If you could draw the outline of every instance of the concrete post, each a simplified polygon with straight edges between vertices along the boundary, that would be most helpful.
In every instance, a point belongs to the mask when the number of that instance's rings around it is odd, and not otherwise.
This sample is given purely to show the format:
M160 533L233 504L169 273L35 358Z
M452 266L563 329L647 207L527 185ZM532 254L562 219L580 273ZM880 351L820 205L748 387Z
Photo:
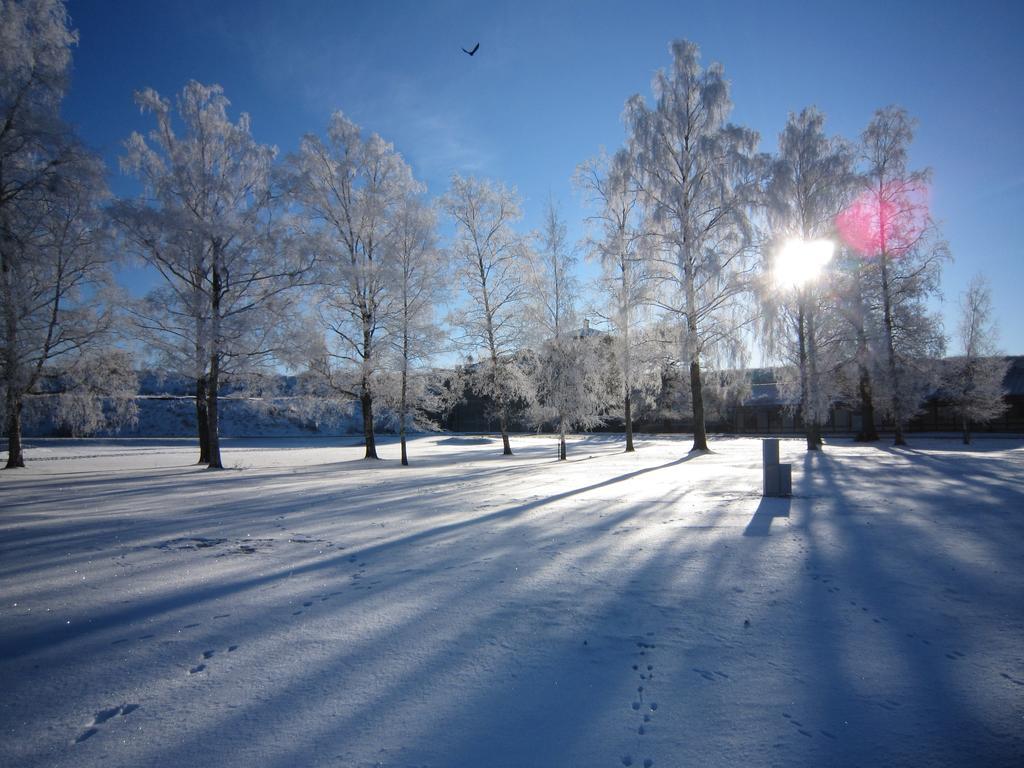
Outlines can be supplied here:
M776 438L762 439L763 469L763 496L767 497L790 496L792 491L792 476L790 464L779 464L779 440Z

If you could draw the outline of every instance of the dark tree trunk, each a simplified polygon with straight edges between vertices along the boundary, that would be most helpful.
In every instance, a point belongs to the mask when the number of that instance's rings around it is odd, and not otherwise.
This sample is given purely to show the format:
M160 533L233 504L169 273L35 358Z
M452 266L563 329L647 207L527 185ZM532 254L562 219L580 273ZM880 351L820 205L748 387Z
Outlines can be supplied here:
M963 444L967 445L971 444L971 439L970 420L965 413L962 417L962 438Z
M692 402L692 410L694 423L693 427L694 441L691 451L702 450L707 450L707 438L701 380L700 365L698 360L694 359L690 365L690 379Z
M223 469L219 437L219 410L218 405L220 365L221 360L220 349L220 310L222 294L222 286L220 270L215 254L212 272L211 297L211 318L210 363L208 377L207 408L209 455L208 468L213 469Z
M503 407L500 414L499 423L503 446L503 455L509 456L513 454L510 444L508 429L508 422L507 409Z
M564 417L560 415L559 420L559 460L562 461L566 460L565 424Z
M207 466L211 469L223 469L221 456L219 436L219 370L220 366L219 355L215 353L211 355L207 397L207 429L209 457Z
M821 450L822 444L822 427L818 407L820 403L820 378L818 372L817 343L814 309L812 306L807 313L807 358L808 396L812 405L809 410L811 415L808 437L808 450L815 451Z
M633 428L631 414L631 398L628 390L624 397L624 413L626 437L626 445L625 452L634 452L633 437Z
M799 303L797 328L798 340L798 356L801 397L800 402L800 413L804 429L806 441L806 451L816 451L819 447L816 441L814 419L808 407L811 394L808 367L807 323L805 319L804 302L802 296Z
M871 384L870 373L862 363L859 367L859 380L858 387L861 404L861 428L854 439L858 442L874 442L880 440L876 427Z
M210 459L209 438L208 399L208 381L206 376L202 376L196 379L196 391L195 400L200 455L197 464L208 464Z
M399 430L401 451L401 464L406 467L409 464L407 455L406 436L407 404L407 377L408 375L406 367L403 365L401 385L401 393ZM406 339L405 344L405 355L407 360L408 352L408 343Z
M884 251L880 254L880 271L882 282L883 316L886 333L886 343L889 378L889 384L892 390L894 427L894 445L905 447L906 443L903 432L903 424L904 416L901 396L899 371L896 360L895 349L895 327L892 310L891 291L888 274L887 255ZM884 243L884 230L882 243Z
M8 439L8 458L5 469L21 468L25 467L23 454L21 426L21 403L9 396L7 405L8 411L7 429Z
M376 450L373 417L373 410L372 395L365 386L360 396L360 402L362 413L365 448L365 453L364 458L369 459L379 459Z

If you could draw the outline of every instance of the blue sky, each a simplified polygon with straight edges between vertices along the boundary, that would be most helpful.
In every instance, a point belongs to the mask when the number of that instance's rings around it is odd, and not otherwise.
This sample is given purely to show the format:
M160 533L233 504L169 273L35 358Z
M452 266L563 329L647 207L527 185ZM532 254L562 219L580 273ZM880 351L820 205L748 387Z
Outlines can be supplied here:
M582 212L570 180L575 167L604 147L615 149L623 142L622 107L632 93L648 94L652 73L669 64L668 43L678 37L700 44L705 62L721 61L732 84L733 120L760 131L763 150L773 150L788 113L813 104L826 112L829 131L855 139L878 106L899 103L920 121L911 164L934 169L932 204L956 260L944 270L942 311L952 335L958 296L976 271L990 277L1004 352L1024 354L1024 254L1020 234L1024 212L1024 61L1024 2L1001 2L711 2L296 2L176 0L172 2L69 0L69 12L80 35L65 113L88 143L108 157L114 192L129 193L132 184L116 171L121 142L133 131L151 127L132 102L133 91L149 86L170 97L190 79L222 85L236 112L250 113L256 139L291 152L304 132L321 132L336 108L395 144L435 195L443 192L453 171L497 178L518 188L524 200L525 226L536 226L548 194L559 200L576 236L582 235ZM472 59L459 50L478 42L481 50Z

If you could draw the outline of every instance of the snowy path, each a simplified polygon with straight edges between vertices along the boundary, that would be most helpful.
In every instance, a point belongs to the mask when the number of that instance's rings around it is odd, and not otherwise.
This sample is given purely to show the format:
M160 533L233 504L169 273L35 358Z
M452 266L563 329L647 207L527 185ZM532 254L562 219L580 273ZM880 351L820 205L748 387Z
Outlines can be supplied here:
M643 439L632 456L610 437L592 436L572 442L569 463L556 463L551 439L519 437L513 459L499 457L500 443L460 437L424 437L412 443L412 468L398 466L396 445L383 445L384 462L366 463L347 442L228 441L224 461L238 470L213 473L195 469L192 445L176 441L31 441L26 471L0 473L0 766L445 766L1021 765L1024 758L1024 449L1020 442L987 440L965 453L952 441L915 441L908 451L841 443L806 459L798 441L783 442L783 460L794 462L794 499L760 499L760 442L748 439L717 439L714 454L689 457L685 439Z

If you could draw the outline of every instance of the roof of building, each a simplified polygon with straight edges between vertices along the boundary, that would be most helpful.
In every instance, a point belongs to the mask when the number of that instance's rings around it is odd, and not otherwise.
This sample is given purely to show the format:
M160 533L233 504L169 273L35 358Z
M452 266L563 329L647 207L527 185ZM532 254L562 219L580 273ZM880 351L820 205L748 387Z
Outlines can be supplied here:
M1004 387L1007 391L1007 394L1013 396L1024 396L1024 356L1011 356L1006 359L1011 362L1004 380Z

